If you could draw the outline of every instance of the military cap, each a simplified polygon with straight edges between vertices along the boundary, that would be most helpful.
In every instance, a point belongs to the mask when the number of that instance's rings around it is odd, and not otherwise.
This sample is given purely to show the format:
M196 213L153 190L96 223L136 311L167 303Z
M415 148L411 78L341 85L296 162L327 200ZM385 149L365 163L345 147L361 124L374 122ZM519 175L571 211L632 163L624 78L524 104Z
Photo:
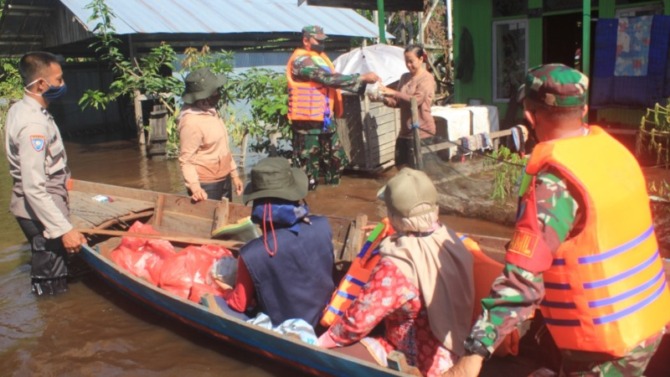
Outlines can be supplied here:
M588 77L579 71L562 64L546 64L529 69L525 79L525 83L521 86L518 99L522 100L525 98L532 99L550 106L559 107L573 107L582 106L587 103Z
M303 32L303 36L307 38L312 37L313 37L318 40L325 40L327 37L324 32L322 27L317 25L310 25L303 27L302 32Z

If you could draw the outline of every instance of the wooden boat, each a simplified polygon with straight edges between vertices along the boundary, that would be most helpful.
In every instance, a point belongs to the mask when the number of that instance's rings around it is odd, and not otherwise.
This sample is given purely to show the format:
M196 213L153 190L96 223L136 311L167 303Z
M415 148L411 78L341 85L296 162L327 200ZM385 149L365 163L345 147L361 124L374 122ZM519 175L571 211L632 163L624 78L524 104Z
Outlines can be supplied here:
M70 191L71 218L75 227L84 231L91 237L89 245L84 247L80 255L87 264L106 281L135 299L165 314L224 341L246 348L257 354L291 365L303 371L316 375L361 376L402 376L407 374L314 346L211 310L206 307L174 295L120 268L109 258L109 254L120 242L120 236L127 234L126 230L136 219L150 224L175 245L202 244L218 244L235 247L235 242L214 240L209 237L213 229L226 222L233 223L250 214L250 208L238 204L209 201L194 203L188 197L89 182L73 180ZM336 260L343 261L353 255L364 239L363 224L365 216L359 216L358 221L344 218L328 217L333 231Z
M193 244L219 244L233 248L240 246L234 242L211 239L212 230L226 223L234 223L250 214L250 208L237 204L212 201L192 203L189 197L75 180L70 190L71 217L75 226L89 234L90 242L79 254L90 267L106 281L131 297L165 314L214 337L314 375L359 376L405 376L409 374L376 365L333 351L320 348L239 320L177 296L129 273L115 264L109 257L110 252L120 243L120 237L128 233L124 232L136 219L150 224L163 235L159 237L182 246ZM368 219L362 214L354 220L340 217L330 217L338 271L342 274L366 238L363 229ZM523 376L539 365L534 362L494 358L485 364L481 376ZM503 249L507 239L483 236L472 236L486 255L500 262L504 259ZM666 335L664 355L668 353L667 344L670 338ZM670 263L665 259L666 273L670 273ZM657 355L656 359L661 359L663 355Z

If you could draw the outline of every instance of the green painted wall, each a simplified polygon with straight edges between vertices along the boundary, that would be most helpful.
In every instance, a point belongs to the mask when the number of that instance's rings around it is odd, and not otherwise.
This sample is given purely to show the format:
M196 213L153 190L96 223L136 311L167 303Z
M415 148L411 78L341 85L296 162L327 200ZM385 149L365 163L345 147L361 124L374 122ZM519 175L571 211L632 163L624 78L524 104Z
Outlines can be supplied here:
M492 79L491 63L492 25L491 19L492 9L491 0L454 0L454 46L455 58L459 59L460 40L463 28L467 28L472 36L474 48L474 70L471 82L465 83L457 79L455 85L454 103L466 103L469 98L480 98L485 103L491 103L492 93L491 83Z
M454 36L454 57L458 62L461 31L463 27L468 28L473 38L474 46L474 72L472 80L466 83L456 79L454 93L454 103L465 103L472 98L477 98L482 100L484 104L493 104L492 83L493 79L492 64L492 36L493 17L492 0L453 0ZM529 67L542 64L543 48L543 29L542 16L528 18L528 63ZM596 11L599 18L614 18L616 9L616 0L599 0L597 8L592 9L592 13ZM542 9L543 0L528 0L528 9ZM496 103L501 119L506 115L507 103ZM629 116L623 116L617 111L613 112L627 122L638 117L634 110ZM670 0L662 0L665 14L670 14ZM612 118L611 114L604 112L598 119Z

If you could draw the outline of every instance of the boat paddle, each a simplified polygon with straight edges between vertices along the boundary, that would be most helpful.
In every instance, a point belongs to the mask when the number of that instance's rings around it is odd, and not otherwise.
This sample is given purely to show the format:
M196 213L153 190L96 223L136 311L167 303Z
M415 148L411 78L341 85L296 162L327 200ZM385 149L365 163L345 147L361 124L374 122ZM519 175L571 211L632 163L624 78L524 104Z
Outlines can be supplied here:
M244 243L238 241L213 239L193 237L183 236L174 236L155 234L140 233L114 230L98 229L77 229L80 233L94 235L99 235L121 237L135 237L149 239L160 239L179 243L205 245L213 245L222 246L234 250L238 250Z

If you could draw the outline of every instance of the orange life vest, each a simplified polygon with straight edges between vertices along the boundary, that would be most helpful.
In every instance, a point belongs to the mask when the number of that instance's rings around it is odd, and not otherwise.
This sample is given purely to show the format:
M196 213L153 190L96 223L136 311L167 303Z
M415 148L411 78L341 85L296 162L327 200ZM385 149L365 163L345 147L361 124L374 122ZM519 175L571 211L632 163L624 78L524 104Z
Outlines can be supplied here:
M484 253L477 242L465 234L456 233L467 249L473 255L474 261L474 271L476 271L474 278L475 293L473 309L472 323L475 323L482 311L481 300L489 295L494 280L501 275L504 267L503 263L496 261ZM520 335L519 330L515 328L500 344L494 351L494 355L502 357L509 355L518 355L519 349Z
M323 84L312 81L298 81L293 79L292 70L293 64L296 58L302 56L307 55L311 56L316 65L320 65L334 72L334 66L326 54L299 48L294 51L287 64L286 69L286 76L288 84L288 93L289 99L287 116L290 121L323 121L325 117L340 117L342 113L342 98L341 93L338 89L326 87Z
M392 234L393 230L388 219L386 217L373 229L357 256L354 258L346 275L341 281L331 298L331 300L324 310L320 322L322 326L329 327L338 318L342 316L345 310L355 301L363 287L369 280L372 270L380 260L379 245L383 239Z
M560 349L606 353L621 358L642 341L659 332L670 320L670 296L656 238L653 227L645 181L638 163L628 150L599 127L591 126L589 135L540 143L535 148L526 169L527 174L533 176L548 167L555 169L579 191L577 197L585 217L585 227L561 245L554 256L551 267L543 273L546 293L540 307L553 338ZM528 190L531 195L535 188L532 183Z

